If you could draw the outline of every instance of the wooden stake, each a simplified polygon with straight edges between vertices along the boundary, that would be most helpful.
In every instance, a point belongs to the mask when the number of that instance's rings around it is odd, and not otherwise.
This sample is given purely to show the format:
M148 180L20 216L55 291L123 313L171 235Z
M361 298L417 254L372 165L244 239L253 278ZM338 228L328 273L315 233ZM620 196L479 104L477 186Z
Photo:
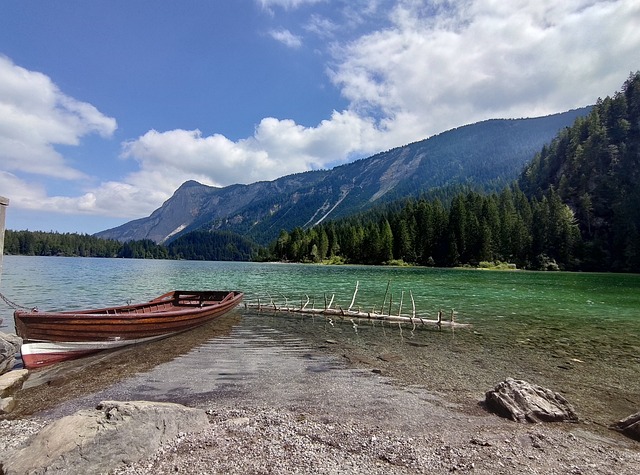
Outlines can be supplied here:
M352 308L355 302L357 292L358 292L359 281L356 281L356 284L352 299L352 300L349 307L348 306L348 310L349 312Z
M410 291L410 295L412 303L412 318L415 318L416 316L416 310L415 301L413 296L412 291Z
M390 281L389 279L385 292L383 302L381 308L381 314L383 314L386 302L386 300L390 285Z

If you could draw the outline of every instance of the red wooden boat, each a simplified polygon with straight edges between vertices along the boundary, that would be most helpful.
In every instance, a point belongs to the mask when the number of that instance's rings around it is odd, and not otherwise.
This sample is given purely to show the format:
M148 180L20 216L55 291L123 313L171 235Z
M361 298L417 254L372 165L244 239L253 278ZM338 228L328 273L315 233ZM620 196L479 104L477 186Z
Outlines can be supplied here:
M21 352L25 368L31 369L65 360L78 358L99 351L164 338L200 326L233 309L243 299L243 293L236 291L172 291L145 303L97 309L59 312L27 311L15 311L14 316L16 332L23 340Z

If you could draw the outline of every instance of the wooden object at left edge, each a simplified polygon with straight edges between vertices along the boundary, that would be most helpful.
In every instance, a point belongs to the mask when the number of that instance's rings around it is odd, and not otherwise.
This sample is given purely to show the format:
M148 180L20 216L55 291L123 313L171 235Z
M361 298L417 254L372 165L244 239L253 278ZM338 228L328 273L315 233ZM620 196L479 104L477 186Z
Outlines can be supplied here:
M5 223L6 209L9 204L9 199L4 197L0 196L0 280L2 273L2 266L4 246Z

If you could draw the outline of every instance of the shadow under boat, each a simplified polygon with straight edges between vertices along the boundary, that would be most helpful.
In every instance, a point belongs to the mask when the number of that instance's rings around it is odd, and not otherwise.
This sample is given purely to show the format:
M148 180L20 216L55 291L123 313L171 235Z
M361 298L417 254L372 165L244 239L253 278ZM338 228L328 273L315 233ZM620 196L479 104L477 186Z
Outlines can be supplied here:
M241 308L236 308L209 323L165 339L132 345L117 349L104 351L78 359L61 362L53 365L31 370L21 390L15 394L16 407L9 417L13 419L28 416L51 409L67 401L106 389L131 376L148 372L159 365L173 360L212 339L230 335L233 328L242 318Z

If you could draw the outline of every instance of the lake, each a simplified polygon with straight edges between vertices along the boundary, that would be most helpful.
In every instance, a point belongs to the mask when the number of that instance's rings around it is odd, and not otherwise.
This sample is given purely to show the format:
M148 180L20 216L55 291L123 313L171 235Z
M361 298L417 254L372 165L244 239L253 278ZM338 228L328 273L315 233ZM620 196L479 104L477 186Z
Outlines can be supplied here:
M260 397L270 390L275 399L306 398L305 377L314 372L341 379L344 368L386 375L397 384L422 388L448 401L465 406L482 398L485 391L507 377L521 378L563 393L587 422L602 426L640 410L640 275L620 274L518 272L394 267L290 265L286 264L5 256L0 291L8 298L21 305L53 310L106 306L147 300L173 289L235 289L245 291L247 303L275 301L300 304L308 298L319 307L334 295L335 306L349 307L357 281L356 306L363 310L380 309L388 285L394 314L402 298L404 313L410 313L412 292L418 315L434 319L441 308L447 318L453 308L458 322L472 324L467 328L450 329L422 328L359 321L340 323L320 317L287 316L240 307L207 329L130 350L125 358L146 365L125 369L106 356L93 359L104 374L113 369L122 377L73 396L79 404L99 390L102 396L188 401L208 397ZM12 309L0 302L1 332L13 332ZM95 372L79 368L75 377L90 380Z

